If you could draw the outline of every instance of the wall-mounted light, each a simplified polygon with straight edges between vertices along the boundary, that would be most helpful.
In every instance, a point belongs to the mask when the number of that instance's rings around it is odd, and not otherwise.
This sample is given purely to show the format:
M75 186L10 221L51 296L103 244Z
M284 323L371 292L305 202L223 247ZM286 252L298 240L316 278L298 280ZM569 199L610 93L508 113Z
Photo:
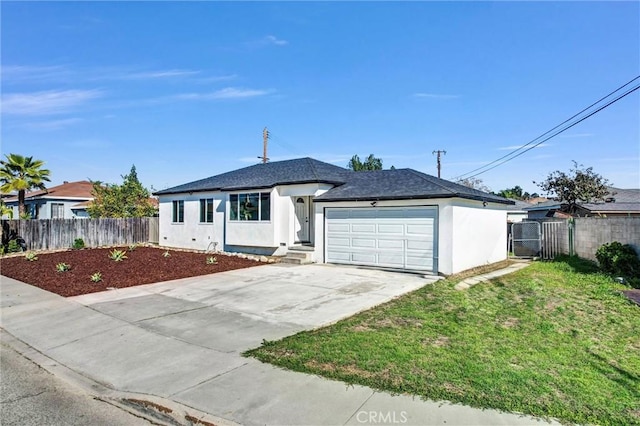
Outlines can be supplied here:
M485 201L483 201L482 205L483 203L483 207L485 207L489 204Z
M369 204L373 207L376 206L377 202L378 201L373 201Z

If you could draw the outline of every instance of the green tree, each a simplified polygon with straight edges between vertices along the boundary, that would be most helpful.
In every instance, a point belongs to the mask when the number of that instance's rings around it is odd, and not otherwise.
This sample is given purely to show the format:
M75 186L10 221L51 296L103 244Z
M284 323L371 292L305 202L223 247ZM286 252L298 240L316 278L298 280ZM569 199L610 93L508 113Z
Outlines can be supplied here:
M382 160L376 157L371 153L364 162L361 161L358 155L354 155L348 163L347 168L356 171L361 171L382 170Z
M537 185L544 191L566 204L565 211L571 214L576 214L579 201L585 203L592 202L603 201L610 193L608 180L593 171L592 167L587 168L573 160L574 167L568 173L557 171L551 172L543 182L533 182Z
M8 206L3 202L5 201L0 200L0 218L5 216L6 215L9 219L13 219L13 216L14 212L12 207Z
M124 182L120 185L112 184L104 184L99 181L92 181L93 187L92 195L94 199L87 208L90 217L94 218L105 217L117 218L138 217L145 217L152 216L157 212L151 201L149 191L142 185L137 176L135 165L133 165L129 174L122 176Z
M7 194L16 191L18 192L18 197L19 217L26 217L25 200L26 191L34 189L46 190L44 182L50 182L50 171L47 169L43 169L44 162L40 160L33 160L33 157L27 157L16 154L7 154L4 160L0 161L0 192Z
M491 192L490 188L485 185L482 179L478 178L470 177L469 178L459 179L455 182L461 185L474 189L489 193Z
M517 185L512 188L504 189L499 191L495 194L505 198L513 199L518 200L527 200L531 198L535 198L539 196L536 192L531 194L524 190L519 186Z

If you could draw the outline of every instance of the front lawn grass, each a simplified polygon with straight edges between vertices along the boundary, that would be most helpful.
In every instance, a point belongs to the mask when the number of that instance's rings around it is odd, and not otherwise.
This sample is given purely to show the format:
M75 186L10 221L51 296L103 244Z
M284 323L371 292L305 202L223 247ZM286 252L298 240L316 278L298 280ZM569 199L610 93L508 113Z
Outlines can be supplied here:
M455 279L444 280L328 327L295 335L276 342L268 342L246 354L279 366L393 392L414 394L432 400L446 400L483 408L492 408L584 424L619 425L640 424L640 309L618 293L624 287L598 272L594 264L576 258L564 257L553 262L536 262L520 271L462 291L454 291Z

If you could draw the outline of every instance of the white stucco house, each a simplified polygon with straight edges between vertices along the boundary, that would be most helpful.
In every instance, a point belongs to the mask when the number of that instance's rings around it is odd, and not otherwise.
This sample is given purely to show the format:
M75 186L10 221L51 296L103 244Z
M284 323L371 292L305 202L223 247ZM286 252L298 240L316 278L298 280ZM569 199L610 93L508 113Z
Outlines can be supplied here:
M284 255L290 250L302 247L310 253L314 262L372 266L447 275L478 266L506 259L507 233L506 225L507 208L513 201L469 188L410 169L355 172L310 158L258 164L156 192L159 202L160 228L160 244L173 247Z

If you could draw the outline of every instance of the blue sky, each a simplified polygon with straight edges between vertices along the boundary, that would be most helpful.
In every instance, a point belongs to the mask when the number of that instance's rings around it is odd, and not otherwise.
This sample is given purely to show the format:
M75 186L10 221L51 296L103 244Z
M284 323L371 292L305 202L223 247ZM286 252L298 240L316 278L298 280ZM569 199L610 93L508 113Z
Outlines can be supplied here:
M444 148L442 178L453 178L492 161L540 135L640 73L640 4L636 2L351 2L345 3L249 2L1 2L2 79L2 154L17 153L44 160L52 173L52 184L89 178L114 183L135 164L142 184L157 190L253 164L262 153L262 128L270 128L269 158L276 160L309 156L345 167L353 153L364 157L371 153L381 158L385 167L408 167L436 175L436 160L431 151ZM572 160L592 167L618 187L640 187L640 97L637 91L519 158L479 176L493 191L518 185L533 193L539 189L533 184L554 170L569 170Z

